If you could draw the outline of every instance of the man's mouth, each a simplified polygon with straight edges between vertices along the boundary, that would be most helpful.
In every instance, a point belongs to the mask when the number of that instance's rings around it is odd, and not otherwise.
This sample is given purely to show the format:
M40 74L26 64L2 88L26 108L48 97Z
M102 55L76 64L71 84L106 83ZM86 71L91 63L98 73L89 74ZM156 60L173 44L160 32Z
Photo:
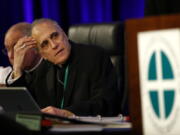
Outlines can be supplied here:
M63 48L59 50L55 55L56 56L64 50L64 48Z

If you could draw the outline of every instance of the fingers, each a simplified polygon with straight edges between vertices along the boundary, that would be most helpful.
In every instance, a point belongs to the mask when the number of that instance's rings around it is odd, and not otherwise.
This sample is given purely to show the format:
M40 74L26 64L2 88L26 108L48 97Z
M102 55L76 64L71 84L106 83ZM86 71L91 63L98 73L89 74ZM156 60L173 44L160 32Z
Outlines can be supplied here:
M50 106L47 107L41 110L42 112L52 114L61 116L66 117L71 117L75 116L73 113L67 110L61 109L60 109Z
M52 106L49 106L40 110L43 112L47 112L51 110L52 108Z
M28 37L26 36L21 38L20 38L16 44L15 43L14 50L14 59L13 70L19 74L19 75L22 74L22 69L23 71L26 66L26 61L25 63L26 59L26 55L31 48L35 48L36 44L35 38L34 40L32 37Z
M32 42L28 42L23 44L19 47L19 49L23 49L26 48L26 47L31 45L31 46L35 47L35 46L37 42L35 41L30 41Z
M28 37L26 36L22 38L18 40L18 41L14 47L14 50L17 51L25 49L26 47L31 48L35 47L36 43L37 44L36 40L31 37ZM29 46L31 47L28 47Z

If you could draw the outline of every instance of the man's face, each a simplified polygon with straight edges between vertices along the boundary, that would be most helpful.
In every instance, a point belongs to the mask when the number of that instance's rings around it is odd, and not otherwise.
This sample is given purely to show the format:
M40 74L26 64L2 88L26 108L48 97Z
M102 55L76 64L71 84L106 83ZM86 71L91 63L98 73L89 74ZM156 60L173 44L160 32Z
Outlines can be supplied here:
M70 55L71 47L68 41L67 37L60 27L50 22L43 22L45 23L38 24L33 28L32 33L32 37L35 38L38 43L38 47L39 51L43 58L44 58L55 64L61 64L65 63L69 56Z
M22 32L19 32L15 31L17 32L11 31L7 33L5 39L4 43L7 50L7 54L10 62L13 66L14 56L14 47L20 38L21 38L25 36Z

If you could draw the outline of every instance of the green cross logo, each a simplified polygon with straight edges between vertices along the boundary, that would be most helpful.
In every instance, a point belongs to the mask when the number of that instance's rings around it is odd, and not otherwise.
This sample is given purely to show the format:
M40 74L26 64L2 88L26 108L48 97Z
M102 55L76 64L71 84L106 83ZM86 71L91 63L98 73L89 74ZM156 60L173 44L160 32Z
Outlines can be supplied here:
M171 63L166 54L161 50L159 51L154 51L151 56L148 68L148 72L149 90L149 95L153 110L156 116L160 119L167 119L170 115L173 109L174 99L175 95L175 91L174 86L175 86L173 69L172 68Z

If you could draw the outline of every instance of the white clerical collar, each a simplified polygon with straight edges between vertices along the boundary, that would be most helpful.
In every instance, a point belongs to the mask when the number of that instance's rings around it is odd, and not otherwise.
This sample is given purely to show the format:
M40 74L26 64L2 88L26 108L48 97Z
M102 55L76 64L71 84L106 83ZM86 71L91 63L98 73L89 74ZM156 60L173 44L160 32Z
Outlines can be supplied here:
M42 62L43 58L41 57L37 64L31 69L30 70L26 70L24 71L28 73L34 71L40 64Z

